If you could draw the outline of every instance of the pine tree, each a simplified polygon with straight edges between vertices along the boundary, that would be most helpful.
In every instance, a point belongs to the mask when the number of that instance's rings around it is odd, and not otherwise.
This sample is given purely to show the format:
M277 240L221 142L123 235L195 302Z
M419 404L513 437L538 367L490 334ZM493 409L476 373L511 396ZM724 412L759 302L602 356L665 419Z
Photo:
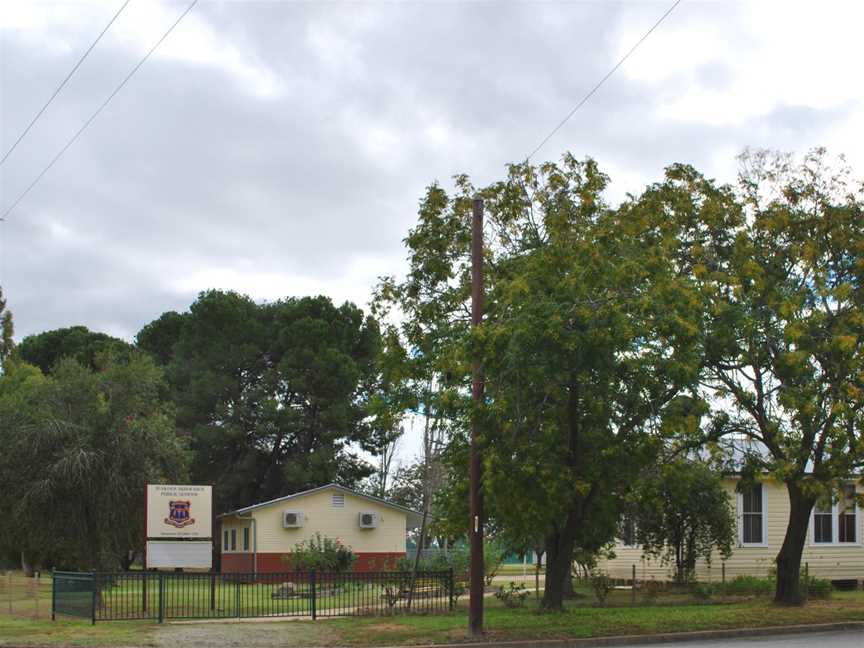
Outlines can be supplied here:
M3 295L2 287L0 287L0 365L11 355L14 346L13 337L14 331L12 313L6 309L6 302Z

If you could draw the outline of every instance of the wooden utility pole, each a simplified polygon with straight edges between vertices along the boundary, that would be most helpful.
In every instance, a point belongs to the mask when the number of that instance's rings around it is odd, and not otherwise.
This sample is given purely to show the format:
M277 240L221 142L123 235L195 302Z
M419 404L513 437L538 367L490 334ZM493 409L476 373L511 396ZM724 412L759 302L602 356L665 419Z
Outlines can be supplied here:
M483 551L483 502L481 490L482 468L479 446L479 433L478 414L484 397L484 374L481 360L475 354L472 371L472 396L474 409L471 426L469 503L470 513L470 575L469 634L476 637L483 632L484 562ZM483 266L483 200L476 196L473 202L472 237L472 327L478 327L482 322L484 295Z

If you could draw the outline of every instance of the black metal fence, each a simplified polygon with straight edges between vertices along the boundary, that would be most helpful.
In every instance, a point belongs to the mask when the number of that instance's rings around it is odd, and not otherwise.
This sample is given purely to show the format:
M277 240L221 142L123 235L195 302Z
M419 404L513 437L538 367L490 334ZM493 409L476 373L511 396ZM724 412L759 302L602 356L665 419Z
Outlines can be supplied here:
M430 614L452 611L457 595L452 571L338 573L305 571L272 573L167 573L157 572L87 573L55 572L53 576L52 613L88 618L94 622L112 620L152 620L240 618L263 617L307 617L362 616L396 614Z

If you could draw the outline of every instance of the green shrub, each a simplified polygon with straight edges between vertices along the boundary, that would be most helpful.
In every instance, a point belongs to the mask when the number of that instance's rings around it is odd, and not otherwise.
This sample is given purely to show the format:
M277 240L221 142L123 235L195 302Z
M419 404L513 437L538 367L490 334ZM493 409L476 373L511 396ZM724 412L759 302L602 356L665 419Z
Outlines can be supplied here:
M833 591L833 587L830 581L813 577L811 577L805 582L802 576L802 587L806 587L806 591L808 598L815 599L829 599L831 596Z
M662 586L660 582L652 579L643 583L642 589L645 602L649 604L653 604L659 596Z
M695 599L702 601L708 601L716 593L716 589L712 583L695 583L693 586L692 593Z
M511 608L522 607L528 595L528 591L523 583L518 585L511 581L507 587L502 586L496 591L495 596L498 600L502 601L506 608Z
M604 605L609 593L614 589L614 582L608 575L598 570L591 571L590 580L590 584L598 603Z
M332 539L317 533L311 539L295 544L290 556L286 556L283 560L289 563L294 570L313 570L339 572L350 571L357 559L351 548L343 544L337 539Z
M746 575L739 575L726 584L726 592L731 595L751 595L764 596L772 594L775 590L775 580L772 578L759 577Z

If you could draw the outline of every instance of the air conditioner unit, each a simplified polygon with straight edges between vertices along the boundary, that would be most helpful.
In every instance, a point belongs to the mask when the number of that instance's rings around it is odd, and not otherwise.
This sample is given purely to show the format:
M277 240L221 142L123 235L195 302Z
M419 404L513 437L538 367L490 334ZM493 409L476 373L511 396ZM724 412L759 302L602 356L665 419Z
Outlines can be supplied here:
M283 528L299 528L303 527L304 517L303 512L293 511L283 511Z
M367 512L361 512L359 515L359 524L360 528L368 529L372 529L377 528L378 524L379 517L377 513Z

